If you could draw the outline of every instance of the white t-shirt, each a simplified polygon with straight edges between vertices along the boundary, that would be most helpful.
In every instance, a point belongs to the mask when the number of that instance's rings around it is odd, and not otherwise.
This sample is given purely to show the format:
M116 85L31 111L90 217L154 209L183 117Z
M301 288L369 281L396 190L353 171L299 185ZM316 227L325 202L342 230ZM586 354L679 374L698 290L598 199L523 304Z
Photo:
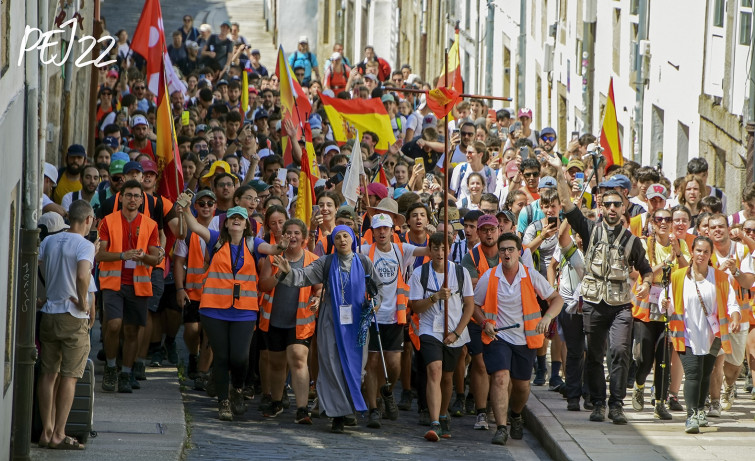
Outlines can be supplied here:
M466 153L462 151L458 145L457 145L451 158L449 162L451 164L456 164L461 163L466 161ZM442 154L439 159L437 163L438 167L442 167L444 160L445 154Z
M440 300L429 309L419 315L419 334L432 336L439 341L443 342L444 302ZM421 284L421 272L419 268L413 272L409 282L410 288L409 299L414 301L425 299L442 287L443 281L443 274L436 273L431 266L429 272L427 291ZM450 261L447 269L448 275L448 287L453 294L448 301L448 323L449 331L455 330L461 319L463 311L463 305L461 297L458 293L459 287L454 266ZM463 268L464 278L464 288L463 297L474 295L471 279L468 271ZM466 326L456 342L452 343L449 347L460 347L471 341Z
M469 197L469 191L467 183L467 178L473 173L479 173L484 179L485 183L483 186L482 193L488 192L490 193L494 193L496 189L496 184L495 171L483 164L483 168L479 171L474 171L471 166L467 162L463 162L455 167L453 171L450 186L457 194L457 200L461 200ZM463 177L462 174L462 170L464 170Z
M509 284L504 275L500 264L486 272L479 279L474 292L475 304L480 306L484 305L491 271L495 270L499 280L497 293L498 311L496 322L496 328L511 325L518 323L521 327L497 332L498 337L513 345L526 345L526 339L524 331L524 323L521 294L521 279L526 276L524 266L520 263L518 272L512 284ZM550 285L545 277L535 270L529 269L529 273L535 293L543 299L547 299L553 294L554 290Z
M755 270L752 255L742 243L731 241L728 255L720 255L717 250L714 249L717 264L715 264L718 269L727 259L734 257L738 257L741 263L739 267L740 271L744 273L755 274ZM734 278L732 274L727 271L730 284L734 283Z
M39 252L39 261L44 263L43 275L45 282L47 301L43 307L42 312L53 314L69 313L73 316L79 318L89 318L87 312L81 312L69 298L77 298L76 283L78 261L89 261L93 266L95 249L94 244L82 236L71 232L62 232L43 239ZM91 291L91 278L89 291Z
M413 138L419 135L421 131L421 124L423 117L419 111L415 111L410 114L406 119L405 124L404 135L408 129L413 129ZM410 140L404 140L409 142Z
M419 247L410 244L402 243L402 249L398 248L398 244L392 243L392 247L391 251L386 253L382 252L376 247L372 261L377 275L382 284L379 290L381 302L377 315L377 320L379 324L393 324L397 323L397 301L396 294L398 277L404 277L408 267L414 263L415 258L414 253ZM369 255L371 245L361 245L361 253L365 255ZM400 268L398 258L401 258ZM401 257L403 248L403 257Z
M581 280L584 275L584 261L581 251L577 249L562 268L559 277L559 293L565 301L565 309L568 313L572 314L576 313L576 308L578 304L580 295L580 284ZM562 257L561 248L559 244L556 248L552 256L552 260L558 261L560 265Z
M187 258L188 256L188 247L184 238L180 240L176 240L174 251L174 255L177 256ZM200 238L199 239L202 254L206 254L206 248L207 244L204 239Z

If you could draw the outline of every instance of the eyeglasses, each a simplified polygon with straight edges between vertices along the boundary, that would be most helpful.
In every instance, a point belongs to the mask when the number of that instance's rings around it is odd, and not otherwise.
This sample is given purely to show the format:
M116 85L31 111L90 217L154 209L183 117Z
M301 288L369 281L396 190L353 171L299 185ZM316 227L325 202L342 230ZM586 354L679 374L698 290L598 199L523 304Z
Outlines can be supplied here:
M485 226L485 228L478 228L478 234L482 233L483 234L490 234L497 230L497 227L489 226Z
M122 195L124 196L123 197L128 200L135 200L140 199L142 198L142 194L138 194L126 193Z
M244 196L240 198L246 200L253 202L259 202L261 198L257 197L248 196Z
M396 162L385 162L386 166L390 167L394 167L396 164Z
M672 217L668 216L664 217L658 216L653 218L656 223L664 223L662 222L671 223L672 221Z
M509 253L514 253L518 250L517 249L516 247L505 247L503 248L499 248L499 252L504 254Z
M463 130L460 134L462 135L460 136L474 136L475 134L475 132L463 132Z
M540 138L544 141L550 142L555 141L556 137L554 136L543 136Z
M755 228L744 228L743 226L742 231L749 234L750 233L755 233Z
M530 178L534 177L538 177L539 175L539 173L537 172L524 172L523 175L525 178L530 177Z
M197 200L196 205L201 208L207 207L211 207L215 205L215 202L213 201L198 201Z
M143 90L147 87L143 86L136 86L135 85L134 90Z
M125 181L125 177L120 175L116 176L111 176L111 182L114 182L119 183Z
M235 185L234 184L233 182L225 182L221 183L218 183L217 186L219 188L231 188Z
M620 208L623 204L623 202L619 201L603 201L603 206L604 204L605 208L609 208L612 206L616 208Z

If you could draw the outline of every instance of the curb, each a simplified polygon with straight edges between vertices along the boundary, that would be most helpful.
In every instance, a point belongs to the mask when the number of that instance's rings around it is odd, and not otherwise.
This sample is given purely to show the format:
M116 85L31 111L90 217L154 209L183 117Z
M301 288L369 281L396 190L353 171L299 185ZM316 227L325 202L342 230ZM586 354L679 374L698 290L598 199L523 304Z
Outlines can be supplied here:
M582 448L558 421L549 408L540 401L535 393L531 391L529 399L522 413L524 417L526 427L538 440L549 455L556 461L579 461L591 459Z

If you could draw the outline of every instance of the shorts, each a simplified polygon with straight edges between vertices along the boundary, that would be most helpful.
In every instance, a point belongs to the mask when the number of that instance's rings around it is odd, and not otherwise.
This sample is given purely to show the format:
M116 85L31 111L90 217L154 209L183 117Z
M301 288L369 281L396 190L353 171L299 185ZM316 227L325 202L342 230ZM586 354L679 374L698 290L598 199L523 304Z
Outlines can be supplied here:
M296 339L296 328L279 328L269 325L268 332L262 332L261 328L255 331L263 334L261 339L262 339L266 349L272 352L282 352L286 351L287 347L291 345L298 344L303 345L309 348L311 341L311 337L304 339Z
M382 348L384 352L399 352L403 351L404 337L404 324L379 324L380 333L380 337L382 344ZM373 322L371 323L369 329L369 337L368 352L379 352L380 350L377 331Z
M474 322L470 321L467 326L468 331L470 338L470 342L466 344L468 352L471 356L477 355L483 353L482 332L482 327Z
M84 373L90 349L89 330L89 319L76 318L68 313L60 314L54 314L42 313L40 328L40 341L41 347L40 360L42 373L50 374L59 373L64 377L81 378Z
M183 323L200 323L200 316L199 311L200 301L196 301L190 300L189 304L183 309Z
M102 290L104 307L107 322L114 319L123 319L123 323L129 325L146 326L149 297L135 295L134 286L122 284L121 289L117 291L106 289Z
M740 323L741 329L739 333L729 333L730 341L732 350L732 354L724 354L724 360L729 363L735 366L740 366L743 362L745 356L746 344L748 333L749 324L746 322Z
M178 306L176 299L176 291L174 283L165 283L164 287L164 291L162 296L158 308L158 312L161 312L167 309L179 312L183 311L180 306Z
M511 378L526 381L530 380L536 356L536 349L531 349L526 345L513 345L499 338L484 346L483 357L487 372L490 375L502 370L509 370Z
M442 370L445 372L453 372L461 355L463 350L463 346L457 347L450 347L444 344L432 336L424 334L420 336L420 352L426 366L435 361L442 361Z
M149 311L155 313L159 312L160 304L164 291L164 270L160 268L153 268L151 275L151 280L153 291L153 295L149 298L148 305Z

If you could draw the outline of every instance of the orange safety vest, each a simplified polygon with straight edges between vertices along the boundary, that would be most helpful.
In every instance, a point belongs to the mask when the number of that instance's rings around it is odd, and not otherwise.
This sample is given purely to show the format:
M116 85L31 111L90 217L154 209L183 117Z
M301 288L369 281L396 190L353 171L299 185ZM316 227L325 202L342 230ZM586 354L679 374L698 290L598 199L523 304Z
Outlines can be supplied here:
M731 277L731 285L734 290L741 313L741 322L755 325L755 316L753 313L753 309L752 304L755 300L753 296L753 292L749 289L742 288L738 281L733 277ZM719 266L715 250L711 254L711 262L714 267L718 269ZM733 255L736 262L736 266L738 269L741 265L741 261L739 253L735 250ZM731 246L736 248L736 242L731 241ZM749 250L746 245L742 245L747 253Z
M200 302L200 308L210 308L225 309L232 307L242 310L258 311L257 290L257 277L256 264L248 247L248 243L245 239L241 242L245 262L234 276L232 269L231 250L230 245L227 241L212 257L205 280ZM239 299L234 299L233 292L236 284L240 284Z
M636 293L643 282L641 274L637 279L631 291L632 314L635 319L645 322L650 322L650 308L649 295L642 299L636 298ZM678 267L678 263L675 261L673 265L675 271ZM651 280L652 286L660 286L659 284L655 283Z
M529 271L526 266L522 266L526 274L521 279L520 284L525 337L528 348L535 349L542 347L544 340L544 335L536 332L536 328L542 317L536 294L530 278ZM497 266L489 270L491 271L486 293L485 303L482 307L483 312L487 320L491 320L497 323L498 309L498 290L499 278L496 274Z
M478 279L490 268L489 264L485 255L481 253L479 247L473 247L469 252L478 273Z
M116 291L121 290L121 278L124 261L119 261L100 262L99 271L100 288ZM107 215L102 221L107 224L109 233L108 252L123 253L122 214L120 210ZM152 267L137 260L133 275L134 288L136 296L152 296L153 292L151 280ZM142 214L141 223L142 231L137 234L137 248L147 252L150 237L157 227L157 223L148 217Z
M144 201L141 207L143 209L139 212L148 218L152 219L151 213L151 209L150 204L152 204L156 209L157 205L157 200L161 200L164 199L160 196L154 196L150 194L143 193ZM164 257L161 262L157 264L154 268L166 270L166 263L167 257ZM116 192L114 202L114 207L117 209L119 205L118 199L119 201L120 192ZM152 198L152 202L150 202L149 198ZM163 206L163 213L165 213Z
M632 234L639 238L644 238L643 231L642 217L647 215L647 213L642 213L630 218L630 223L629 227Z
M309 338L315 333L315 313L310 310L308 306L310 296L312 291L312 286L299 288L296 315L296 338L301 340ZM263 331L267 332L269 328L275 290L274 288L268 293L263 293L260 303L260 307L259 328ZM304 267L306 267L319 258L314 254L304 249ZM278 272L278 268L271 265L273 277ZM270 257L271 262L273 257Z
M407 310L409 290L409 286L404 280L401 266L403 259L403 251L402 244L399 242L398 247L401 254L401 260L398 261L398 268L396 292L396 296L397 304L396 302L397 324L406 324L407 316ZM371 244L368 256L369 259L374 262L374 257L377 246L377 244Z
M205 260L205 255L202 250L199 236L195 233L191 233L188 248L186 275L184 287L190 300L195 301L201 301L202 289L206 275L208 266Z
M672 344L674 348L677 352L685 352L685 331L684 314L685 308L683 294L684 279L688 268L681 268L674 271L671 277L671 281L674 303L674 312L669 318L669 328ZM720 327L720 332L715 336L721 338L722 348L725 353L732 353L729 331L729 321L727 305L728 301L729 283L727 274L717 269L711 268L714 272L715 278L717 310Z

